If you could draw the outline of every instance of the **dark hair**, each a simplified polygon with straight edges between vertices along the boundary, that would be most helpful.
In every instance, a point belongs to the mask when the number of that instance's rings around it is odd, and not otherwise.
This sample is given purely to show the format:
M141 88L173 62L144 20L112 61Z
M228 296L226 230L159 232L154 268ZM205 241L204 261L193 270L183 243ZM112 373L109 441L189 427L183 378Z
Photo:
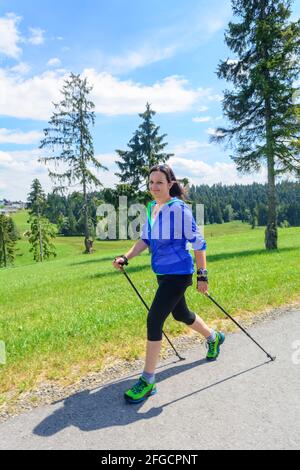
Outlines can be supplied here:
M150 169L149 173L149 177L150 177L151 173L157 171L164 173L167 179L168 183L175 182L172 186L170 190L170 196L175 197L177 197L183 200L186 200L186 191L177 179L173 171L170 166L166 165L155 165Z

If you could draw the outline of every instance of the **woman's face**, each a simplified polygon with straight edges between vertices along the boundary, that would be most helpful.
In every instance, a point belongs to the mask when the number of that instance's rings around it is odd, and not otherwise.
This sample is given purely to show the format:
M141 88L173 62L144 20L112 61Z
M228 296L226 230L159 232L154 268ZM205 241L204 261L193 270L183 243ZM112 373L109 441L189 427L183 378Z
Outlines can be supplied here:
M153 198L164 199L170 197L170 190L172 186L173 183L168 183L167 177L166 176L163 172L159 171L155 171L150 174L149 183L149 189L151 194Z

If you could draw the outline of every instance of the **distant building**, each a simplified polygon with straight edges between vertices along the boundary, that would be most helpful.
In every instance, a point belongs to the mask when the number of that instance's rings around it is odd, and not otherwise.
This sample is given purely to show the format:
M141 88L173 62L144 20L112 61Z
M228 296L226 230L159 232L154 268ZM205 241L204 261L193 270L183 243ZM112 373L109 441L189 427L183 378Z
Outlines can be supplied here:
M11 207L7 206L5 207L1 209L0 208L0 212L1 214L5 214L16 213L17 211L18 210Z
M4 200L0 200L0 213L3 214L15 213L20 210L24 209L26 207L26 203L25 203L21 201L14 201L12 202L5 199Z
M0 214L5 215L10 213L10 211L6 208L0 208Z

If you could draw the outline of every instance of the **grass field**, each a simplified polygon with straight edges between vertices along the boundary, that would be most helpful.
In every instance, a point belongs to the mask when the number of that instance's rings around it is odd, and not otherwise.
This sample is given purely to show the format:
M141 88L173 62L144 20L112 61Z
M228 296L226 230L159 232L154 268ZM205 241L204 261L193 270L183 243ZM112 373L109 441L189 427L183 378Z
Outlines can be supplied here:
M0 366L0 404L6 401L8 392L20 393L32 389L41 381L54 380L66 385L71 383L88 372L97 371L119 358L130 360L143 356L146 336L146 310L122 274L114 270L111 263L113 257L125 251L132 245L132 241L95 242L96 252L92 255L83 255L83 238L60 238L56 241L58 255L56 259L39 264L33 262L28 250L28 242L23 239L19 242L20 253L24 252L23 256L18 256L14 267L0 270L0 339L6 343L7 363ZM279 248L277 252L267 253L264 248L264 227L253 229L237 221L228 224L207 226L204 231L208 246L207 253L210 281L210 292L229 312L238 317L248 316L264 310L300 299L300 228L279 229ZM127 271L147 302L151 303L156 287L156 280L150 268L150 256L145 252L131 261ZM187 290L187 298L190 308L201 316L211 325L231 331L232 325L210 301L193 288ZM168 318L164 330L172 337L189 331L186 327ZM24 211L13 216L21 233L25 232L27 216Z

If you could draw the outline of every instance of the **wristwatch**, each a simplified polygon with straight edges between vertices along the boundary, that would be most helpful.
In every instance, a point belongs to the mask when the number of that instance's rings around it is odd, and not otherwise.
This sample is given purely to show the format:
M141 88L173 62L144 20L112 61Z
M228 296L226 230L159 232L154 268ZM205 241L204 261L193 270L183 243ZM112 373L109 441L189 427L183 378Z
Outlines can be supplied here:
M208 284L208 273L207 269L203 269L201 268L197 270L197 282L201 281L203 282L207 282Z
M197 277L197 282L204 282L208 283L208 278L206 277Z
M204 277L208 276L208 271L207 269L203 269L201 268L197 270L197 275L200 276L204 276Z

